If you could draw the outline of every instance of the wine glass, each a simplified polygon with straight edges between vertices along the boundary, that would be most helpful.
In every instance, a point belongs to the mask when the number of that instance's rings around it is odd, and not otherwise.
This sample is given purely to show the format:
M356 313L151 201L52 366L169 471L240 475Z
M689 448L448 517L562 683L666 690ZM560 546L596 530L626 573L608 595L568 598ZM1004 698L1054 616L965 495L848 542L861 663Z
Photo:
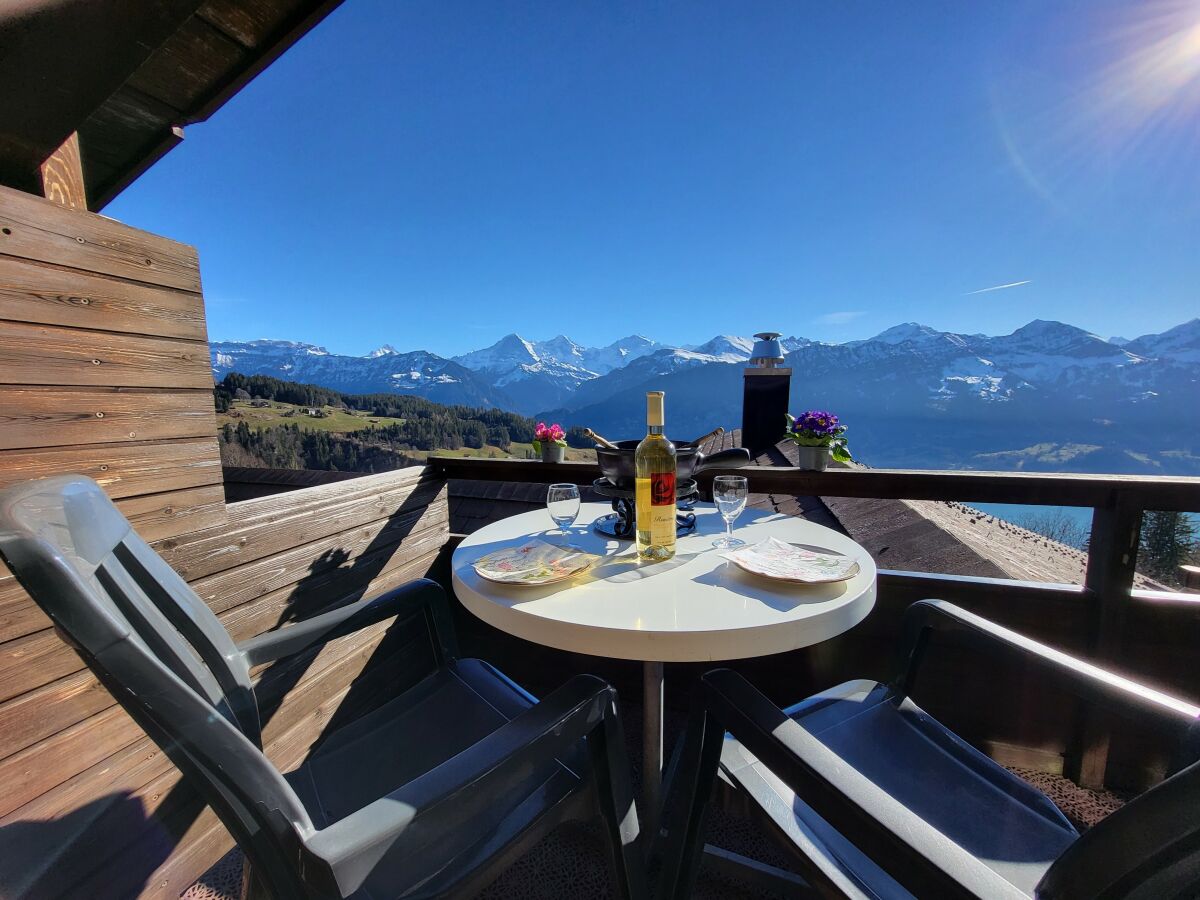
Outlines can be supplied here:
M567 483L557 483L549 486L547 496L547 508L550 516L559 529L565 542L568 528L573 524L579 513L580 507L580 497L578 485Z
M744 509L747 501L748 481L745 476L717 476L713 483L713 496L717 507L726 524L726 535L712 542L715 548L728 549L744 545L745 542L732 536L732 523L737 519Z

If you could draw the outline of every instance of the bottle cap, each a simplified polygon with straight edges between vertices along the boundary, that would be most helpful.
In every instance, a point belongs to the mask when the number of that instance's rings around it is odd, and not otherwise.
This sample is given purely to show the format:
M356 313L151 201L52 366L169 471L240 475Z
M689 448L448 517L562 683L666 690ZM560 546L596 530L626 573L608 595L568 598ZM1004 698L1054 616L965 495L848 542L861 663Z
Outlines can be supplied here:
M660 391L649 391L647 394L647 422L648 426L663 426L664 422L663 402L664 392Z

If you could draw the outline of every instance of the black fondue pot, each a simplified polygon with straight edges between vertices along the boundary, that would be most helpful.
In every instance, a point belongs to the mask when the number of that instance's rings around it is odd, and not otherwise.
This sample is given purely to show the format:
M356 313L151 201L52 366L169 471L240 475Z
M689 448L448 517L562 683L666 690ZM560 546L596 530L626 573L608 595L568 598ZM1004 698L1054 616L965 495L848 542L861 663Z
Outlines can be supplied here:
M677 481L681 482L692 478L706 468L738 468L750 463L750 454L745 448L730 448L707 456L691 441L673 441L676 447ZM631 491L635 490L635 452L640 440L616 441L617 450L596 445L597 459L604 477L618 489Z

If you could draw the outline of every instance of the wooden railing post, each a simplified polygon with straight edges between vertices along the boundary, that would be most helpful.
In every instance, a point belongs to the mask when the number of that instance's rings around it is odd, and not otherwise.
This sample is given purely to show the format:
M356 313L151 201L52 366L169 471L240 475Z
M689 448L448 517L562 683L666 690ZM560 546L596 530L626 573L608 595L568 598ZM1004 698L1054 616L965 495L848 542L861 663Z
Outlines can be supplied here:
M1118 490L1109 505L1094 508L1084 581L1085 595L1091 606L1090 614L1091 630L1088 636L1088 655L1099 665L1108 668L1118 664L1122 653L1124 628L1133 585L1143 509ZM1064 773L1081 786L1098 789L1104 786L1110 738L1109 731L1096 711L1080 702L1075 734L1066 756Z

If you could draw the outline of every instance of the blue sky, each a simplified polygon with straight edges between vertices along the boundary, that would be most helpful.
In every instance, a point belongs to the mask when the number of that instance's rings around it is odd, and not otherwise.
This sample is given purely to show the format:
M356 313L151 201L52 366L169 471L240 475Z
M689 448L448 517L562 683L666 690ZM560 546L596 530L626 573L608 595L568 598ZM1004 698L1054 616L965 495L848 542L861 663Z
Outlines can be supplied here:
M1034 318L1058 318L1107 336L1160 331L1200 313L1200 11L1194 2L1051 4L1012 2L601 2L347 2L109 206L105 214L198 246L212 339L287 338L359 355L382 343L451 355L488 344L509 330L537 340L562 333L596 345L636 332L673 344L765 329L827 340L859 339L910 319L955 331L1005 333Z

